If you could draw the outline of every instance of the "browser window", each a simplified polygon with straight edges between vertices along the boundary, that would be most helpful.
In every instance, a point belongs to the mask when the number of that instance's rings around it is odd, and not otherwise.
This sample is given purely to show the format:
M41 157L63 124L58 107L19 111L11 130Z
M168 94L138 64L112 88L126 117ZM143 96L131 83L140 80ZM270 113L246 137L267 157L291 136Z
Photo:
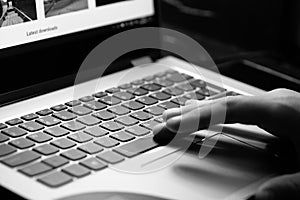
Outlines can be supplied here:
M2 15L0 21L0 38L2 38L0 42L0 49L50 38L90 29L97 28L121 22L148 16L152 15L154 12L153 0L147 0L143 1L137 0L0 0L2 9Z

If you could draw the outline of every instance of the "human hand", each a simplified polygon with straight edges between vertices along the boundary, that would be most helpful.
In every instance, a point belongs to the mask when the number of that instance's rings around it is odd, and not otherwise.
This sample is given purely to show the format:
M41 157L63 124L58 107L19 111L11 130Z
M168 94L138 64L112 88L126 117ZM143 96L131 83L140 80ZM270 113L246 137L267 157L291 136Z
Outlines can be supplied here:
M287 139L294 145L298 158L299 164L300 158L300 94L291 90L283 89L277 89L259 96L237 96L208 101L188 101L185 107L167 110L162 116L166 122L154 128L154 140L160 144L166 144L172 140L176 133L182 137L186 136L198 130L208 128L211 122L212 109L217 114L226 111L226 116L225 121L214 121L215 124L222 123L239 123L252 125L256 125L265 130L279 137ZM298 174L281 176L266 182L257 192L255 199L261 200L274 199L280 199L288 197L288 199L300 199L300 173Z

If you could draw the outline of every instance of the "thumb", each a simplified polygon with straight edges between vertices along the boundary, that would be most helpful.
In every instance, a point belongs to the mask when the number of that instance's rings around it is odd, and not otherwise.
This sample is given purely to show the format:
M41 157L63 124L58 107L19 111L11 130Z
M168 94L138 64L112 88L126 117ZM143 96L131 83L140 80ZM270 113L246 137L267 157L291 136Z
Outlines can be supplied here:
M300 172L298 173L289 175L285 175L274 178L264 183L258 190L255 195L255 200L278 200L283 199L296 200L300 199Z

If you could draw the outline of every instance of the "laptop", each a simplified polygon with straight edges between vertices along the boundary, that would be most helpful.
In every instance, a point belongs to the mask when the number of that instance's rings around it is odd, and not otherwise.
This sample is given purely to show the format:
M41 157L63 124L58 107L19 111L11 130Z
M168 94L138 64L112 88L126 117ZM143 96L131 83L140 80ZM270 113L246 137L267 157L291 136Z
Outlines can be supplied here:
M205 100L229 92L235 95L253 95L262 94L262 90L224 76L200 66L196 66L170 53L146 47L142 50L132 51L118 57L108 67L100 59L87 71L84 64L102 44L119 35L138 29L150 27L159 27L159 6L155 0L137 0L115 1L96 0L56 1L47 0L43 1L26 0L24 1L3 1L3 12L0 31L0 52L1 66L6 78L1 78L0 139L0 185L15 194L13 198L38 199L207 199L244 199L253 193L260 184L279 173L274 164L278 161L274 152L269 150L268 144L276 138L254 126L246 126L238 124L222 126L222 131L205 130L197 132L195 138L181 142L177 145L159 146L152 140L152 128L163 121L162 114L166 109L183 106L188 99ZM168 29L158 41L176 46L176 37ZM199 151L204 145L210 150L205 157L199 157ZM94 73L103 66L107 67L102 74ZM141 35L136 41L148 40ZM152 38L160 38L155 33ZM181 148L187 143L185 150Z

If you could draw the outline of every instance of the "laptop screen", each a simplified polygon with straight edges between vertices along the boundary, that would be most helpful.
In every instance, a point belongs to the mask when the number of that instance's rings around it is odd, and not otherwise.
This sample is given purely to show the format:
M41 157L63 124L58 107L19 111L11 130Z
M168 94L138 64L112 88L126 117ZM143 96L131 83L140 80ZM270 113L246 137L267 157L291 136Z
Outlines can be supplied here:
M2 16L0 22L0 38L6 38L0 42L0 49L2 49L18 45L46 39L85 30L96 28L103 26L150 16L154 14L154 8L152 0L83 0L43 0L39 1L35 0L0 0L2 7Z
M81 64L90 51L102 41L111 36L117 33L128 29L145 26L156 26L158 20L155 12L156 4L155 0L0 0L0 59L2 75L4 74L8 79L0 79L0 104L4 104L13 100L36 95L64 87L73 84L75 76ZM122 69L113 69L116 71Z

